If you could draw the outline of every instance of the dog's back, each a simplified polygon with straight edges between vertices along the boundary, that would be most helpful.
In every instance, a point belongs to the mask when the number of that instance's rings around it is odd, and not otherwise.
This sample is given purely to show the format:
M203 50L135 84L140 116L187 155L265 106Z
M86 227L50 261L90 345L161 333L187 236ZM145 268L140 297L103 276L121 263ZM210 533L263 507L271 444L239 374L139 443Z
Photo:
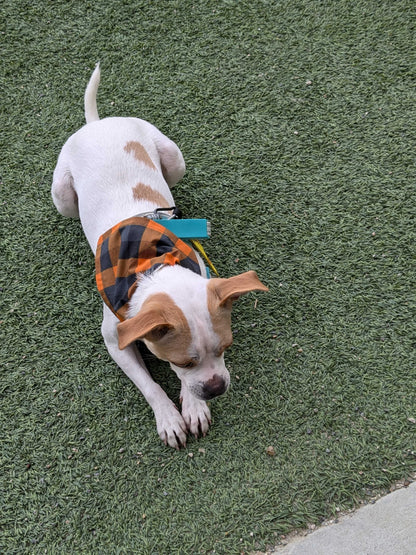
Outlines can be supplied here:
M55 171L52 192L54 203L61 214L72 217L80 217L84 232L94 253L99 235L121 220L143 212L151 211L156 208L174 206L174 201L170 189L184 174L185 165L181 152L175 144L151 124L144 120L130 117L111 117L100 120L97 108L97 93L100 81L100 68L97 64L86 88L84 99L86 124L69 138L62 149Z

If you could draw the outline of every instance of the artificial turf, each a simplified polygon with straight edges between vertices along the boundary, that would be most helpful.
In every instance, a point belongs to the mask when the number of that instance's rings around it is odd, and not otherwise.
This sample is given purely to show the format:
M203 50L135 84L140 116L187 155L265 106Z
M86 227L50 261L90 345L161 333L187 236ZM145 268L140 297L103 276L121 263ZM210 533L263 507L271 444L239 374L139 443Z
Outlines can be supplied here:
M145 554L236 553L267 549L292 529L319 522L416 472L415 242L416 32L413 0L189 1L3 1L1 8L1 300L1 445L0 548L3 553L136 553ZM175 191L176 202L190 216L210 218L214 236L205 246L223 277L254 268L271 292L246 296L234 308L233 325L235 340L226 357L233 383L228 394L212 402L213 424L210 434L177 453L163 446L157 436L150 407L108 356L100 335L101 303L94 284L93 259L77 220L65 220L56 211L49 196L52 174L62 143L83 124L83 91L97 60L103 66L98 108L101 116L132 115L150 120L181 146L188 172ZM176 401L179 385L163 365L149 359L151 369Z

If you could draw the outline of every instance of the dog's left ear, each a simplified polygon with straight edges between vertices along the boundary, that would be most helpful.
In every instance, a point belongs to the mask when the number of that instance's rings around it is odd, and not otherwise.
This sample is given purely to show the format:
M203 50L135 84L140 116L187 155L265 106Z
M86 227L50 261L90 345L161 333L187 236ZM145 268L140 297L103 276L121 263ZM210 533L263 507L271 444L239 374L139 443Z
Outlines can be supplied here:
M227 279L218 278L214 278L209 281L209 287L215 294L219 301L219 306L225 306L226 304L238 299L242 295L254 290L269 291L269 290L259 279L255 271L249 271Z

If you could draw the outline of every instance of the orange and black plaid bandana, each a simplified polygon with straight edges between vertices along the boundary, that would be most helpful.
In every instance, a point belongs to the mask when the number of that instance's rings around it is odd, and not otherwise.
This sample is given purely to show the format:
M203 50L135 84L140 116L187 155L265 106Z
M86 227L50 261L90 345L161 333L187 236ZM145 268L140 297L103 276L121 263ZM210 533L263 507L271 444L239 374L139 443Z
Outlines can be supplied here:
M99 238L95 261L97 287L105 303L121 321L127 318L128 303L137 286L138 274L152 270L164 264L169 265L178 264L196 273L201 274L198 260L192 248L160 224L145 217L133 217L119 223L110 229Z

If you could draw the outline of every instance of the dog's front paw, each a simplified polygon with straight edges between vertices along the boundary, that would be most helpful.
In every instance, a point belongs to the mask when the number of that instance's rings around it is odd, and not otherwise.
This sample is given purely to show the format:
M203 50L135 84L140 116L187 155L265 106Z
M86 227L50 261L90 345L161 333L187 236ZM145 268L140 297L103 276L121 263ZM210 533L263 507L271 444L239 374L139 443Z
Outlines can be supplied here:
M183 418L173 403L170 407L165 407L161 410L155 413L156 419L157 430L160 437L165 444L176 449L179 449L186 446L187 428Z
M183 386L181 394L182 400L182 415L187 427L188 431L196 437L200 435L205 436L211 424L211 415L210 410L206 402L196 398L189 392L185 386Z

